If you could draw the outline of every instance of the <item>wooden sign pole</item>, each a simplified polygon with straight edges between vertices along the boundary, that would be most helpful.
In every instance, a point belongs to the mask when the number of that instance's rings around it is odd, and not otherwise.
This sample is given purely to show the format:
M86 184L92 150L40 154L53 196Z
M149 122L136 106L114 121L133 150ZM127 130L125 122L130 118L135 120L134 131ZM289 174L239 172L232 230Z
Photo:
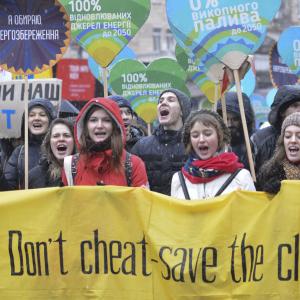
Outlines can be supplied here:
M102 68L103 84L104 93L104 97L107 98L108 96L108 77L107 79L108 75L107 68L103 67L105 68Z
M240 81L239 74L238 70L233 70L234 77L235 81L238 99L242 123L243 130L244 134L247 152L250 169L251 174L254 182L256 182L256 178L254 166L254 163L251 149L250 142L247 125L245 114L244 106L243 102L241 86Z
M222 115L224 122L226 125L227 127L228 125L227 114L226 101L225 97L225 93L222 93L222 86L223 82L224 81L220 80L220 89L221 99Z
M29 158L28 133L28 85L29 87L28 81L28 77L29 76L25 75L25 83L24 102L24 148L24 181L26 191L28 188L28 184L29 180L28 181L29 165Z

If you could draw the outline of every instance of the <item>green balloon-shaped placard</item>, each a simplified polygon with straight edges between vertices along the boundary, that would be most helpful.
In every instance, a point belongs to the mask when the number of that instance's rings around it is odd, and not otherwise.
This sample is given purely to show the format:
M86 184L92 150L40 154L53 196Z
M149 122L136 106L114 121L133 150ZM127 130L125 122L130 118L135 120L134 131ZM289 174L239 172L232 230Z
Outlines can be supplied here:
M148 123L152 123L157 117L157 106L158 98L161 92L170 88L176 88L182 91L188 95L190 94L185 84L187 76L186 73L174 59L166 58L162 58L152 62L152 63L147 66L136 60L129 59L120 61L111 69L109 83L114 92L124 97L129 100L134 110L142 118Z
M71 23L71 37L76 40L101 67L106 68L135 35L145 22L149 16L151 4L150 0L59 0L69 14Z
M197 64L193 58L189 57L189 56L177 43L175 50L175 55L178 62L183 69L186 70L188 79L194 82L195 85L202 91L209 101L213 103L218 100L221 96L221 91L220 86L208 78L206 73L206 69L202 64Z

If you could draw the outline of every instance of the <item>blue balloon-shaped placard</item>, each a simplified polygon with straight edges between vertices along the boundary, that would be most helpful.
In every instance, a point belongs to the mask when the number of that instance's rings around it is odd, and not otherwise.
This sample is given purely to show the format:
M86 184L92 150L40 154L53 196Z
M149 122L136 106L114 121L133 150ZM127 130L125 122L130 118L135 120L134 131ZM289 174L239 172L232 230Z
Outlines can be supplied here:
M270 78L272 83L275 88L277 88L283 85L293 85L297 83L298 79L297 75L293 73L289 67L284 63L278 52L277 46L276 42L271 49L270 54L269 60L270 68Z
M251 104L255 113L255 120L256 128L258 129L263 124L268 121L268 115L270 111L270 109L266 102L266 99L262 96L257 94L253 94L250 96Z
M274 100L274 98L277 92L277 89L273 88L274 89L271 89L268 93L266 97L266 103L270 108Z
M197 57L199 52L204 51L208 52L232 69L239 69L242 64L246 59L248 55L254 53L263 41L267 26L281 6L281 0L272 0L271 6L269 1L263 0L250 1L246 0L166 0L166 8L168 20L171 30L182 48L187 47Z
M241 81L241 86L242 92L248 95L249 96L251 96L255 89L256 84L256 80L255 75L252 69L249 69L245 76ZM231 89L231 91L236 91L236 86L233 86Z
M136 57L136 55L132 49L126 46L126 47L122 49L122 50L115 58L112 62L107 68L110 71L115 64L120 61L124 59L135 59ZM88 64L91 71L94 77L103 84L103 78L102 71L103 69L90 55L88 59ZM108 90L111 92L113 92L109 84L108 86ZM109 81L109 73L108 75L108 83Z
M278 43L278 52L285 64L287 64L293 73L297 75L299 78L300 74L300 26L294 26L287 28L280 36Z

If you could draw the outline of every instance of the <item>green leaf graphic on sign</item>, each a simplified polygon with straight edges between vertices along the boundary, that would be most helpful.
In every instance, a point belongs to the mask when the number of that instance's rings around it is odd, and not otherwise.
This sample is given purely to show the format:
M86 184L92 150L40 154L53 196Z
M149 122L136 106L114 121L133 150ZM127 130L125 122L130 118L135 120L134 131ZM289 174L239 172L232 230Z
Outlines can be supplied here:
M59 0L70 15L71 27L71 32L72 38L76 40L94 59L103 68L108 66L117 55L128 43L134 36L146 21L149 14L151 5L150 0Z
M176 88L182 91L188 95L190 94L185 84L187 74L174 59L166 58L162 58L154 61L146 67L144 64L136 60L131 60L131 59L120 61L111 69L109 83L115 93L121 95L129 100L133 108L141 118L143 118L148 123L153 122L157 116L156 109L159 95L164 90L171 88Z

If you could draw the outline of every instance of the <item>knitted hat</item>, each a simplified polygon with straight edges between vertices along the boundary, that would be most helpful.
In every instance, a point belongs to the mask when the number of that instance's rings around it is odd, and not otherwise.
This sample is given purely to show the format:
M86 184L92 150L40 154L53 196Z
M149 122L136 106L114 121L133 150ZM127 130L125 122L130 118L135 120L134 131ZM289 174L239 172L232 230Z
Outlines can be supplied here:
M300 127L300 112L296 112L291 114L285 118L282 124L281 130L281 134L285 134L284 133L287 127L292 125Z
M122 107L126 107L130 109L131 113L133 113L133 111L131 105L129 101L123 97L119 95L112 95L107 98L110 99L116 102L120 108Z
M39 106L43 108L47 114L50 122L56 118L56 112L54 107L50 100L46 99L32 99L34 100L30 100L28 104L28 109L29 113L31 111L33 107Z
M159 100L163 94L167 92L171 92L175 94L177 97L181 108L183 124L191 112L191 102L189 97L184 93L177 89L175 89L171 88L171 89L164 90L159 96Z

